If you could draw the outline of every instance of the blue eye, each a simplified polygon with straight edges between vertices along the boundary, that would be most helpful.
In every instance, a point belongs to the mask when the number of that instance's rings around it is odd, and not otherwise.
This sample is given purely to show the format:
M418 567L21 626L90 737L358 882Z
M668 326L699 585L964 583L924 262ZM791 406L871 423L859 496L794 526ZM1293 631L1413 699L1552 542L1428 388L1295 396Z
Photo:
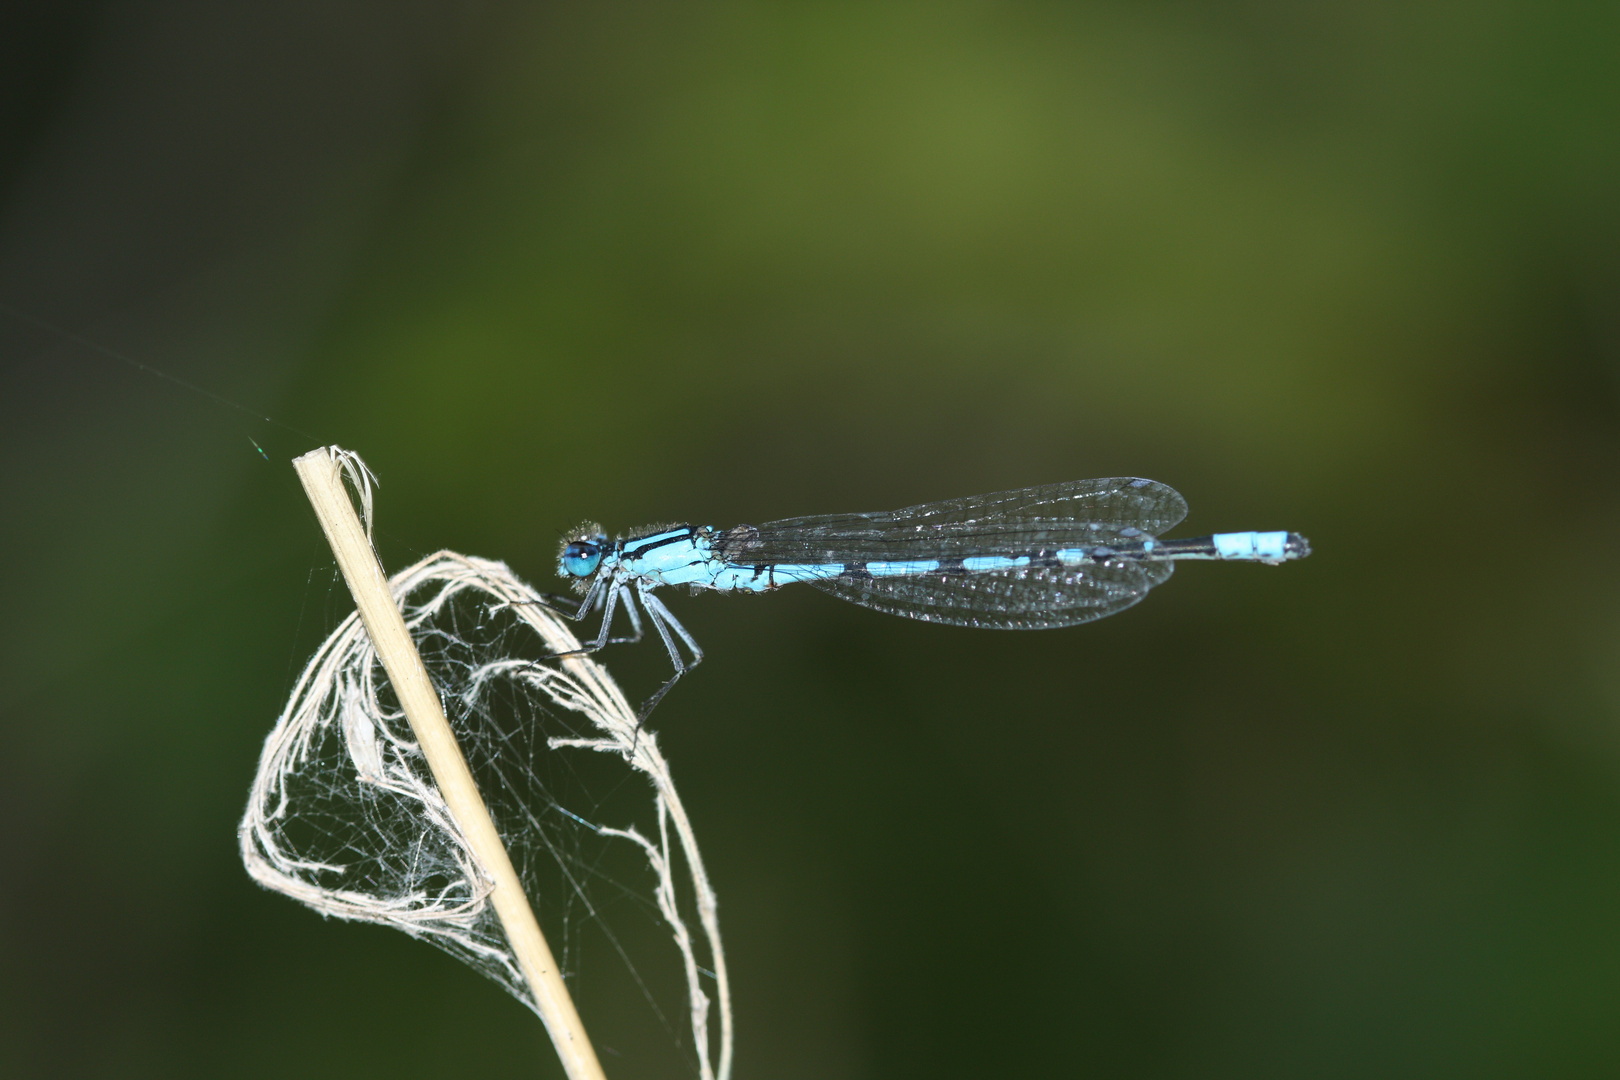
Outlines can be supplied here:
M569 543L565 548L561 558L562 568L566 573L578 578L590 577L596 570L601 560L601 551L597 544L583 541Z

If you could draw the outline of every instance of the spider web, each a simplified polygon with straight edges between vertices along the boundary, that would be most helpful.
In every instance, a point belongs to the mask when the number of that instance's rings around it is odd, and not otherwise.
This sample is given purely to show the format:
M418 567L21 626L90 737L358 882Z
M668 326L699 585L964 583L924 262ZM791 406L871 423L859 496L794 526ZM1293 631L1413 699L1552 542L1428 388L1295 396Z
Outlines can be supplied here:
M731 1063L731 1003L714 899L691 826L653 732L638 729L635 715L605 669L586 657L553 658L580 646L567 626L502 563L441 551L398 573L390 583L458 740L593 1039L614 1057L613 1073L670 1076L671 1051L689 1075L727 1080ZM439 794L357 614L346 619L311 658L264 747L239 836L243 860L252 878L331 917L387 924L435 945L502 985L532 1009L536 1006L488 898L491 887Z

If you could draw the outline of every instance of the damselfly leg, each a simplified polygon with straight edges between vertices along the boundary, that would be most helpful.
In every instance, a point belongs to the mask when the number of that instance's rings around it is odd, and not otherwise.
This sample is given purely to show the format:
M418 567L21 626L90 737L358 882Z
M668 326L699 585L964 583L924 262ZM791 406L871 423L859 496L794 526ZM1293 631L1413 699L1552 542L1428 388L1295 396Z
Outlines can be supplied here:
M704 654L693 638L666 607L644 583L638 583L637 594L650 619L662 638L675 669L673 676L643 704L638 714L638 726L644 723L654 708L682 676L702 662ZM693 654L690 663L684 660L671 634L672 629ZM626 608L633 606L627 597Z
M705 654L692 636L645 583L637 583L633 593L619 580L593 584L576 609L571 598L554 594L542 594L540 602L571 621L581 621L596 607L602 608L602 621L597 638L577 649L550 654L555 659L593 654L611 644L635 644L644 638L644 626L636 602L638 598L666 648L676 672L638 709L638 727L642 725L656 706L681 677L703 660ZM630 636L610 637L612 620L621 604L633 629ZM676 638L692 653L690 660L683 657ZM566 607L556 605L557 600L565 601Z

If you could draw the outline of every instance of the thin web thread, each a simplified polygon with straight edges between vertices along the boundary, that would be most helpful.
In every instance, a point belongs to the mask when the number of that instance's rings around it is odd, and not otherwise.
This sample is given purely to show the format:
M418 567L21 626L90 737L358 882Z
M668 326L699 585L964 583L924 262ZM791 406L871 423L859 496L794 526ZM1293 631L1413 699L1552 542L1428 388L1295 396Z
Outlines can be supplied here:
M729 1080L732 1056L731 997L713 894L690 823L654 733L638 728L635 714L605 669L587 657L553 658L580 647L569 627L502 563L441 551L398 573L390 583L498 829L548 935L563 943L559 963L572 986L594 963L601 940L701 1080ZM328 916L391 925L455 955L534 1008L534 1002L487 898L492 889L432 781L357 614L349 616L311 658L265 744L239 834L243 862L253 879ZM671 977L658 978L662 957L644 957L649 924L676 947ZM369 505L369 478L357 469L349 477ZM687 1034L681 1033L675 996L684 996Z

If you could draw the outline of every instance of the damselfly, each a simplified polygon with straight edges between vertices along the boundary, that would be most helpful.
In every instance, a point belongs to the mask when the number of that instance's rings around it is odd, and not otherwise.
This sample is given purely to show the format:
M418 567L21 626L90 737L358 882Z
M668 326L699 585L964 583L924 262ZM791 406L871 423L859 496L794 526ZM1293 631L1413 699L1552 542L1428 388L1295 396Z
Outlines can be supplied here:
M1213 559L1279 564L1311 553L1306 539L1291 532L1242 532L1183 539L1159 539L1188 512L1184 497L1167 485L1141 478L1103 478L934 502L889 512L809 516L722 530L686 525L655 528L611 541L595 526L582 527L562 548L558 569L584 595L571 619L602 610L601 630L584 652L643 637L638 600L669 653L676 672L641 709L643 719L676 682L703 659L703 651L653 591L668 584L724 592L762 592L801 582L868 608L930 622L1005 629L1055 628L1096 620L1129 607L1170 576L1176 560ZM621 600L633 631L625 638L611 638L610 627ZM677 638L691 654L684 659Z

